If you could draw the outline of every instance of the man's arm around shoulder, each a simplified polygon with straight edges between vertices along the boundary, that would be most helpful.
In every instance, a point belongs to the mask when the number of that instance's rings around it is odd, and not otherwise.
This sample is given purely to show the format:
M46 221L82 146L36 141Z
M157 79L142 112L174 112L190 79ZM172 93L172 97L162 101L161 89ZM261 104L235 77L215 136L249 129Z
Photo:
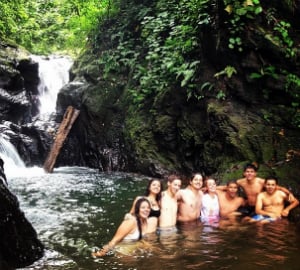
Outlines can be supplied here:
M290 211L291 210L299 205L299 200L296 198L294 196L291 192L290 194L287 199L287 200L290 204L285 208L283 210L281 214L283 217L287 217Z

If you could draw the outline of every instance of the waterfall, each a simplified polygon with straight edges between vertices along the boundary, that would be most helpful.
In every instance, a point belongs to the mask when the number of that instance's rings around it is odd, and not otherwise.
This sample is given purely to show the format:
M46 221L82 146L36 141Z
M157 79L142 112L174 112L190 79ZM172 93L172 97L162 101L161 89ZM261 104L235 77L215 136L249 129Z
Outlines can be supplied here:
M40 176L45 174L43 168L35 167L27 168L22 160L13 144L12 144L6 139L0 135L0 157L4 162L4 172L9 183L10 178L17 177L25 177Z
M6 176L12 175L13 174L18 170L26 167L24 163L20 157L15 147L7 140L0 136L0 156L4 162L4 169Z
M39 64L39 74L40 82L38 87L39 93L39 97L40 105L39 110L40 114L51 113L55 111L56 105L57 95L59 91L63 86L69 82L69 70L73 62L72 62L71 58L63 56L58 56L52 55L47 57L43 56L32 55L31 58Z
M60 89L69 82L69 70L73 62L70 57L53 55L49 56L43 56L31 55L32 60L38 63L39 67L39 74L40 82L38 87L39 93L39 113L45 115L55 112L57 96ZM36 173L40 174L43 170L39 168L30 168L30 173L27 169L24 163L20 157L15 147L10 142L8 138L0 135L0 157L4 162L4 169L6 176L10 177L14 176L31 175Z

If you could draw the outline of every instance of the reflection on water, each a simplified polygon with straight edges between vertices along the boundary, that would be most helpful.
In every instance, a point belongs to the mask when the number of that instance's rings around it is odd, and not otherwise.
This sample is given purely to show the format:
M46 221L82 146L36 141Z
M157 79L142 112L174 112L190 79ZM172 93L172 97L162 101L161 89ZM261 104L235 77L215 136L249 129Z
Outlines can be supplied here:
M48 249L44 258L33 266L25 269L78 269L82 270L111 269L150 269L228 269L232 270L273 269L279 269L298 270L300 263L299 253L300 243L300 230L296 225L285 220L274 223L261 225L255 224L242 224L222 223L217 226L205 226L199 222L194 224L180 224L177 232L149 235L144 241L132 243L125 243L121 245L111 254L103 258L93 259L89 255L93 248L100 247L111 239L126 212L130 209L133 199L144 192L148 178L143 176L119 173L105 174L92 169L72 167L56 169L53 174L33 173L29 170L21 176L8 179L10 187L19 199L21 207L38 232L40 239L44 242Z

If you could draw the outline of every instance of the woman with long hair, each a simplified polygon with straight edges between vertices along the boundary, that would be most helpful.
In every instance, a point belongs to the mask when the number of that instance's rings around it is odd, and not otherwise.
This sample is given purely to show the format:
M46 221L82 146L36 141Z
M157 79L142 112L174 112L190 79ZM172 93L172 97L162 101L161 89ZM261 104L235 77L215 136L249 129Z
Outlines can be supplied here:
M134 215L134 211L137 200L141 198L145 198L149 201L151 208L148 220L148 229L147 233L157 232L156 231L158 225L158 221L160 214L160 204L162 188L162 184L160 180L158 179L151 179L148 183L144 196L138 196L135 200L129 213ZM125 216L128 218L128 215Z
M114 236L111 241L107 244L103 246L103 248L97 251L92 253L92 257L101 257L107 254L111 250L120 242L123 240L134 240L136 241L142 239L143 235L148 232L147 228L148 224L147 220L149 216L150 212L150 205L149 201L145 198L141 198L136 201L134 209L134 214L131 216L134 218L124 219L123 221L117 230Z

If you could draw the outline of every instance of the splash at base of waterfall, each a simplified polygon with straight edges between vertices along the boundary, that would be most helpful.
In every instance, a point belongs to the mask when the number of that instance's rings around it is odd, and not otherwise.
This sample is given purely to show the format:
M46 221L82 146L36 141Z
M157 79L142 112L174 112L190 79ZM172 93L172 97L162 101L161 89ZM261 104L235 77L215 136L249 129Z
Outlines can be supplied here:
M26 166L20 157L15 147L6 139L1 136L0 139L0 148L1 158L3 159L4 163L4 168L7 168L11 166L9 165L13 165L14 167L23 168Z
M42 168L34 167L30 168L26 168L26 167L23 161L20 157L15 147L6 139L1 136L0 137L0 157L4 162L4 170L6 177L8 180L13 177L17 177L20 176L25 177L41 175L45 174L44 170Z

